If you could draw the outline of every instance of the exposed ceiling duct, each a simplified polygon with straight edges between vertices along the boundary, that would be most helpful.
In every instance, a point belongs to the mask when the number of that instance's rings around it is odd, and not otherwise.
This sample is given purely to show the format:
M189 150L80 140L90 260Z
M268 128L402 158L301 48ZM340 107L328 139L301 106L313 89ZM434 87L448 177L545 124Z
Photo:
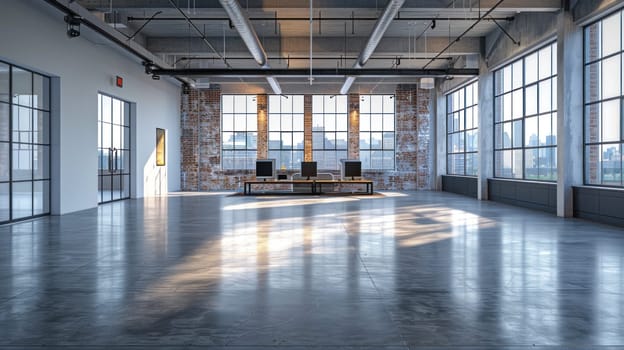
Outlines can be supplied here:
M267 55L259 40L259 39L249 20L245 15L237 0L219 0L221 5L225 10L234 26L256 62L264 69L270 69L270 64L269 66ZM281 88L277 80L273 76L268 76L266 79L275 94L281 94L282 92Z
M354 63L353 68L359 69L363 67L372 55L392 21L406 0L390 0L387 5L383 13L376 23L363 50L361 52L356 62ZM351 76L347 77L340 91L340 94L347 94L355 79L356 78Z

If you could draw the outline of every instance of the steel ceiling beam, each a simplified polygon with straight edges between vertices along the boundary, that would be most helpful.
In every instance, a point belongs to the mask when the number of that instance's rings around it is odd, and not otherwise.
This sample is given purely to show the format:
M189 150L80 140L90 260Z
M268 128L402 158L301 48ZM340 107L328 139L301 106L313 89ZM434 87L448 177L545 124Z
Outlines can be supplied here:
M366 69L348 68L346 69L314 69L313 73L315 77L343 77L347 76L368 77L435 77L458 76L475 76L479 74L479 69L452 68L446 69ZM295 69L217 69L193 68L191 69L153 69L152 74L160 75L198 77L202 76L209 77L263 77L272 76L295 77L307 77L309 74L309 68Z
M518 10L533 11L557 11L561 6L561 0L507 0L501 9L514 12ZM372 9L379 9L384 6L384 1L374 0L315 0L315 8L337 9L335 8ZM309 5L309 0L246 0L244 4L245 9L276 9L280 8L307 9ZM405 11L414 10L425 10L429 11L442 10L448 10L451 0L406 0L404 7ZM167 0L114 0L115 9L160 8L169 8ZM212 0L194 0L191 8L202 9L213 9L220 8L219 2ZM109 1L97 0L78 0L84 7L92 8L108 9ZM455 1L455 9L470 9L477 10L477 1ZM491 7L495 0L480 0L480 5L483 10Z
M478 17L445 18L432 16L430 17L398 17L393 20L398 21L430 21L435 20L439 22L456 21L474 21L480 19ZM378 17L314 17L313 20L322 22L327 21L376 21ZM280 22L293 21L302 21L309 22L310 18L308 17L250 17L249 21L276 21ZM189 17L194 21L228 21L229 17ZM151 19L152 22L171 21L186 21L186 19L182 17L158 17ZM494 17L485 19L483 20L490 21L496 20L499 21L514 21L514 16L507 16L505 17ZM150 20L150 17L142 17L128 16L127 18L128 22L143 21Z
M424 40L417 40L415 47L411 45L408 37L391 37L385 36L375 50L374 56L389 56L406 55L411 51L414 55L432 54L438 52L448 45L449 41L448 37L429 37L426 44ZM193 55L205 55L210 54L202 40L197 37L152 37L147 39L147 49L156 54L162 54L186 56ZM309 37L299 36L297 37L265 37L262 42L266 52L273 56L280 54L284 60L288 54L292 56L309 56ZM314 45L315 57L329 54L334 55L344 55L345 49L345 44L341 37L314 37ZM477 37L465 37L460 41L453 46L452 55L480 54L481 39ZM243 41L237 36L226 37L228 56L243 56L248 55L248 50ZM346 45L346 52L348 56L359 55L361 48L366 44L367 36L348 37ZM223 37L212 36L207 38L219 48L223 45Z

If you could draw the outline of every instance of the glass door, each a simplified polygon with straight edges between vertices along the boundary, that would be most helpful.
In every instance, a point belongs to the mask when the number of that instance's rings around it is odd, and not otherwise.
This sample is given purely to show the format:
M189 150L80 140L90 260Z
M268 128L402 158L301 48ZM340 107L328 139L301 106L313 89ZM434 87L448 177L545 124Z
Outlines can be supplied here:
M103 203L118 200L130 198L130 107L129 103L103 94L98 94L98 154L99 166L98 179L99 203Z

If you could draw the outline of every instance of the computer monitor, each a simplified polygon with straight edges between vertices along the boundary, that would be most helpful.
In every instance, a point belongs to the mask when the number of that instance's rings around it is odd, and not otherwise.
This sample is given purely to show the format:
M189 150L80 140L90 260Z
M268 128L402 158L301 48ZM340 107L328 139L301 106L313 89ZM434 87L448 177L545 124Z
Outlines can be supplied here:
M307 162L303 161L302 163L301 161L301 177L305 177L309 180L311 176L312 177L317 177L317 162L315 161Z
M361 161L357 160L342 160L343 170L343 178L351 178L352 180L356 177L361 177Z
M275 175L275 159L256 159L256 179L262 179L266 181L266 179L274 179Z

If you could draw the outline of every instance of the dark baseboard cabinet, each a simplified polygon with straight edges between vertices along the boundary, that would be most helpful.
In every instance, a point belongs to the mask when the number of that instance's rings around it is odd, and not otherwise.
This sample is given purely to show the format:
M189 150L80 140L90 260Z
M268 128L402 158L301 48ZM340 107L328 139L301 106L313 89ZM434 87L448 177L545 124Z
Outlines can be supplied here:
M463 195L475 198L478 198L478 185L476 177L458 176L446 175L442 175L442 191Z
M574 216L580 218L607 224L620 226L624 226L624 190L595 187L573 187Z
M488 179L488 184L489 200L500 202L508 204L551 213L556 215L557 209L557 187L555 183L545 183L525 181L518 181L502 179Z

